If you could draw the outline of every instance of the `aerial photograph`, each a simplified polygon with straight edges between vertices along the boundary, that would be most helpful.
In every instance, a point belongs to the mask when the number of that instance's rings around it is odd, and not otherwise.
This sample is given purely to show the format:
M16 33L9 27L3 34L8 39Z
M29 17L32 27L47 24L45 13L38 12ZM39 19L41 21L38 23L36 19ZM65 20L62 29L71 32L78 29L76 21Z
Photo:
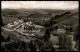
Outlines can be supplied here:
M79 1L1 1L1 51L79 51Z

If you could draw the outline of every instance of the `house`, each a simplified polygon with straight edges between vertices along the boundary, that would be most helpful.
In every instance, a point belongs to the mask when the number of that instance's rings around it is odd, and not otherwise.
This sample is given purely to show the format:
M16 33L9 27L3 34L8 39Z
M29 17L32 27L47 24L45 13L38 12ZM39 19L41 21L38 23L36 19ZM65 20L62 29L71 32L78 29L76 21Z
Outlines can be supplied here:
M18 21L21 23L24 21L22 19Z
M24 23L27 25L32 26L33 25L31 21L27 22Z
M8 23L10 24L7 24L7 28L10 28L14 26L12 23Z
M23 20L16 20L15 22L14 20L14 25L17 25L23 22Z
M16 25L20 23L18 21L14 21L14 25Z

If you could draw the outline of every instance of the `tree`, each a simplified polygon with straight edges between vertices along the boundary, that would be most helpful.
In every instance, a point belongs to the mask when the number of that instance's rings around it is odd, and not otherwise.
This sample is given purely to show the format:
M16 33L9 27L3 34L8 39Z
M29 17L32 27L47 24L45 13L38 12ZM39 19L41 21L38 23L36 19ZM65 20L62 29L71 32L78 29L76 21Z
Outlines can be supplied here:
M7 40L10 41L10 36L8 34Z
M36 46L34 41L32 40L31 39L29 46L29 47L31 50L32 51L36 51Z
M49 39L50 38L50 34L52 30L52 25L56 24L56 21L52 19L49 20L51 21L47 21L44 26L45 28L46 26L46 30L44 35L44 39L45 41Z

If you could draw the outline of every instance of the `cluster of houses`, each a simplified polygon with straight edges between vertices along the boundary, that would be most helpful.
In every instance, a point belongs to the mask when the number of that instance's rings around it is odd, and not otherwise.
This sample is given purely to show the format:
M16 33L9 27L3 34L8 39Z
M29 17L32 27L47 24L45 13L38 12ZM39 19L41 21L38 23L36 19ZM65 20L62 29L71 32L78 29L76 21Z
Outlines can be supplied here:
M38 25L32 23L34 22L31 21L25 22L21 19L17 20L6 25L8 29L9 28L14 28L15 26L16 30L22 28L21 30L26 31L24 32L28 31L35 32L40 32L42 28L43 29L45 27ZM25 29L28 28L27 30ZM20 26L20 24L21 24L21 25Z
M11 28L20 24L20 23L24 23L23 22L22 18L21 20L17 20L8 24L7 23L7 28Z

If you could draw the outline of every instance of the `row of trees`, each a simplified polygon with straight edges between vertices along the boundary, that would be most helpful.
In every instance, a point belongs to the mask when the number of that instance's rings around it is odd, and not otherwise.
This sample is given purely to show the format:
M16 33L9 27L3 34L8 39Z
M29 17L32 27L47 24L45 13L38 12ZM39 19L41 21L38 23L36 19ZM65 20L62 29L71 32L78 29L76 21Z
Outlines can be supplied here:
M1 45L1 50L4 51L8 51L6 50L10 51L14 51L12 50L17 51L27 51L28 46L27 48L28 44L25 43L27 42L22 41L20 42L12 42L8 44L6 44L2 46Z
M28 43L27 43L23 41L11 41L11 37L9 35L6 37L2 35L1 36L1 51L7 51L8 50L9 51L16 50L14 51L19 50L20 51L21 50L25 51L25 49L26 51L29 46Z

